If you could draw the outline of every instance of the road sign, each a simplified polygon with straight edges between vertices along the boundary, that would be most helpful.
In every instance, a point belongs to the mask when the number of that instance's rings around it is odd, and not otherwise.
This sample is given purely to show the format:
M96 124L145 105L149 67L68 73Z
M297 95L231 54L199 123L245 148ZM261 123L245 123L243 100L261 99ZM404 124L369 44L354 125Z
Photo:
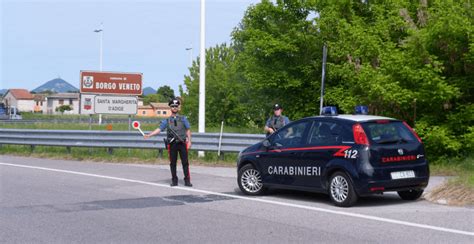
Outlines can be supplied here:
M133 96L115 96L99 95L94 96L94 103L93 105L94 109L94 113L99 114L124 114L133 115L137 114L138 106L138 98Z
M142 73L132 73L110 72L86 71L81 71L80 76L81 81L80 88L81 93L106 94L131 95L142 95Z

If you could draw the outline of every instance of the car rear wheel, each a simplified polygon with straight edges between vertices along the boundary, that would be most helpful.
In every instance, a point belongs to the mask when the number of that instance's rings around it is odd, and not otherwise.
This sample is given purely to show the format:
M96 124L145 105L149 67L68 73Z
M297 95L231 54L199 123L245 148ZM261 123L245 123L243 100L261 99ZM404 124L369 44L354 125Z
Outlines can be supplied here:
M401 199L406 200L415 200L421 197L423 193L423 190L420 190L415 189L411 190L403 191L398 191L398 195L399 195Z
M265 189L262 182L262 177L260 171L254 168L251 164L247 164L240 169L238 173L238 183L240 190L244 193L248 195L261 195L264 191Z
M341 172L337 172L331 176L329 184L329 194L331 199L336 206L343 207L349 207L355 204L358 198L358 197L354 189L351 181L349 177L345 173Z

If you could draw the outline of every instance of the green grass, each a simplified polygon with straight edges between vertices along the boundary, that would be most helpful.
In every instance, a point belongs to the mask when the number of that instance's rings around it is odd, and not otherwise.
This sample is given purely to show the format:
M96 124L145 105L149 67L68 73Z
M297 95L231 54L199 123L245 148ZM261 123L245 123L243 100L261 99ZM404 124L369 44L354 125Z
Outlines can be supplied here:
M163 154L160 158L158 150L154 150L148 149L144 150L140 149L114 149L112 154L108 153L106 148L71 148L70 154L65 147L37 146L32 151L30 146L16 145L2 145L0 148L0 155L8 155L27 156L45 158L50 158L74 160L129 163L158 164L169 164L167 151L163 149ZM205 157L199 159L196 151L190 151L189 156L191 164L218 166L234 166L237 158L237 153L227 153L223 154L223 157L218 157L216 152L206 152Z
M466 186L474 190L474 155L470 155L465 157L457 157L451 158L445 157L441 158L430 164L430 168L433 176L434 175L457 176L450 181L450 184L457 184Z

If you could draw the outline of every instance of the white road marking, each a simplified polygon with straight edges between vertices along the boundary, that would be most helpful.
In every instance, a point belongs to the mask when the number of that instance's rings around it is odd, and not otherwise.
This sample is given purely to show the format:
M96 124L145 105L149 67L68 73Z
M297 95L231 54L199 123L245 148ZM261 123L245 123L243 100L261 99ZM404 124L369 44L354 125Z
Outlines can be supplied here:
M141 184L165 188L174 189L205 194L215 195L244 200L276 205L321 212L370 220L407 226L457 234L472 236L474 236L474 232L465 231L429 225L421 224L374 216L347 212L327 209L323 208L290 203L282 202L251 197L241 196L198 189L193 188L175 187L170 187L169 185L150 182L117 177L86 173L82 172L65 170L33 166L14 164L0 162L0 165L40 170L77 175L93 177L114 180Z

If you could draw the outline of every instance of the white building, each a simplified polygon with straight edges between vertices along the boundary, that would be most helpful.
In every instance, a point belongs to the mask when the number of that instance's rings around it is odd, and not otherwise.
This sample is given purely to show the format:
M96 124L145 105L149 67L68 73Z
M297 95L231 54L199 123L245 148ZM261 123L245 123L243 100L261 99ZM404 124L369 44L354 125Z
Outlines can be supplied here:
M64 114L79 114L79 93L57 93L59 94L54 94L46 96L45 100L46 106L43 105L43 114L61 114L61 112L56 109L63 105L68 105L73 109L70 111L65 111Z
M9 89L3 97L2 101L5 105L5 107L15 107L21 112L33 112L35 104L34 97L28 90L24 89Z

